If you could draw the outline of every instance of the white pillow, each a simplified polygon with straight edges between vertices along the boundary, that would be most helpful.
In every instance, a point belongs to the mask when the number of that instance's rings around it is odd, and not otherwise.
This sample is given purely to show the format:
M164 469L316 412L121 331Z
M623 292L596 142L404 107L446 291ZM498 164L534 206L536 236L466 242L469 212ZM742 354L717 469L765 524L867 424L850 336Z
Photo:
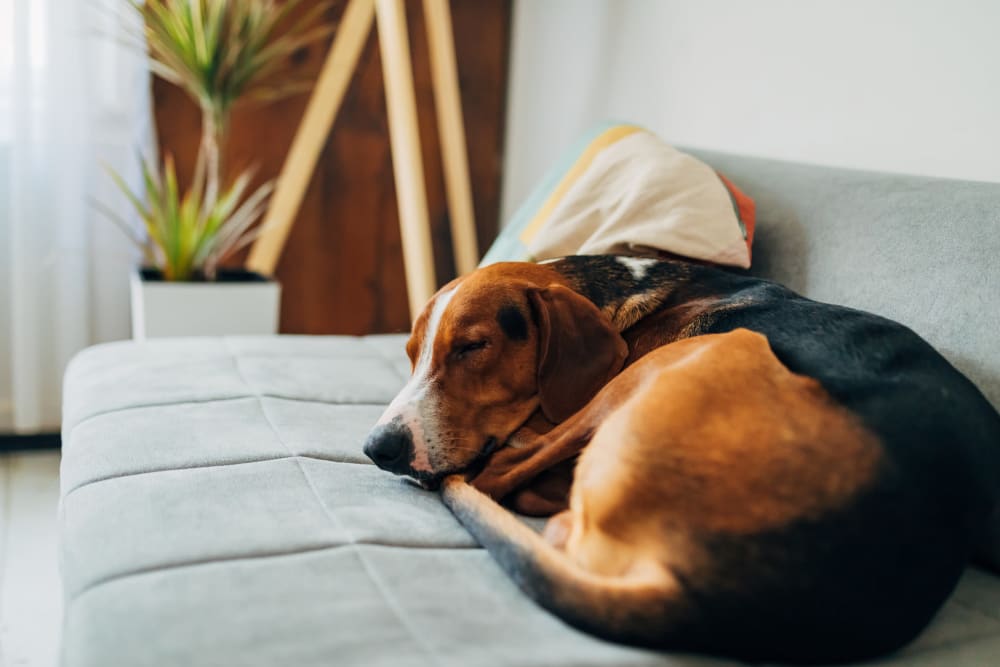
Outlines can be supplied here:
M666 253L719 264L749 268L754 224L754 202L705 163L670 146L651 133L634 125L604 125L589 133L565 155L502 232L482 261L481 266L499 261L522 260L537 261L574 254L615 254L650 256Z

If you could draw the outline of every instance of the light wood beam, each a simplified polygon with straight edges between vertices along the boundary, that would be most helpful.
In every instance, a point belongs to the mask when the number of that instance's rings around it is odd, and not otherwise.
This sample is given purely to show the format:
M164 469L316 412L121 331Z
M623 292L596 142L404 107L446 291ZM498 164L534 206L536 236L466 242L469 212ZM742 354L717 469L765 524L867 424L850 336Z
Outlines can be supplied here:
M405 12L402 0L376 0L376 17L384 76L393 166L400 222L402 246L411 320L415 317L434 293L436 286L422 159Z
M318 157L326 141L372 26L374 13L374 0L350 0L339 25L332 46L320 73L314 90L283 165L266 215L262 223L262 233L254 242L246 262L247 269L269 276L273 275L305 192L312 177Z
M424 0L424 12L428 36L431 70L447 198L450 216L452 242L457 272L461 275L473 271L479 260L472 194L469 173L466 141L462 111L449 0Z

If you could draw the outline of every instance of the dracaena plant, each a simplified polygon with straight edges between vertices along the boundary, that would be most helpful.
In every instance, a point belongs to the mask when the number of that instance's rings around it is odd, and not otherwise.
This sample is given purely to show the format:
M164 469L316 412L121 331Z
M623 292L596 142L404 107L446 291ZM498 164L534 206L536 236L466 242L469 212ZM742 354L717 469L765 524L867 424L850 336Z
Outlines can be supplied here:
M272 186L268 182L248 195L250 172L246 170L227 185L222 182L224 171L222 160L231 110L238 100L272 100L307 89L310 81L276 76L286 57L312 42L328 35L333 27L321 18L331 4L326 0L315 2L297 13L304 0L123 0L138 16L153 73L181 88L197 103L201 111L201 139L192 184L185 194L180 192L173 163L168 157L160 169L143 161L143 193L131 193L119 176L112 174L144 222L145 236L140 242L146 261L153 262L167 280L187 280L197 275L212 279L218 261L253 239L253 224L263 211Z
M220 261L256 238L258 231L252 227L265 208L273 183L265 183L244 198L250 182L250 173L246 172L236 179L230 187L217 195L206 195L204 175L196 175L191 188L185 194L180 192L173 160L168 154L161 173L148 162L143 162L143 197L131 192L120 176L112 172L112 176L131 202L143 223L144 238L137 237L125 222L107 212L143 250L146 263L159 267L164 280L185 281L200 278L213 281Z

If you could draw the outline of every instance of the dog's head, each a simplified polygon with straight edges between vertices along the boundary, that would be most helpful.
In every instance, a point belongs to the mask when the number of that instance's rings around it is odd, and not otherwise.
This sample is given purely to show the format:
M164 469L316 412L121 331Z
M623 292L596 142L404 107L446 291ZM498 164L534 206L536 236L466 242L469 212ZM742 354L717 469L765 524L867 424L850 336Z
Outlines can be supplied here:
M363 450L380 468L411 477L431 489L447 474L461 472L485 458L540 408L551 422L561 422L585 404L622 367L628 348L609 320L594 304L565 285L565 278L548 266L522 263L500 263L480 269L443 287L430 301L416 320L406 349L412 364L412 377L383 414L368 437Z

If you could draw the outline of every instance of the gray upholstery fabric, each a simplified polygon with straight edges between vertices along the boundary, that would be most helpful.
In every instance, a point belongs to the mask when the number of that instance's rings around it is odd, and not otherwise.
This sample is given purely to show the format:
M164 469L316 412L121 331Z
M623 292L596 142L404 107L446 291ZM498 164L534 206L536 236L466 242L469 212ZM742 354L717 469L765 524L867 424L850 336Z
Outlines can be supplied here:
M360 452L363 436L409 373L401 336L307 338L286 336L274 338L187 339L105 345L88 349L73 361L66 374L61 517L61 563L66 605L62 656L66 665L279 665L663 664L659 655L610 645L571 630L524 598L433 495L374 468Z
M827 168L699 151L690 151L730 178L756 202L758 214L752 273L778 281L816 300L842 304L884 315L916 330L977 384L996 407L1000 402L1000 184L971 182Z
M66 371L61 521L61 567L66 600L62 663L71 667L129 665L732 665L711 658L662 654L609 644L572 629L526 599L442 506L437 497L372 467L360 451L363 436L409 373L401 336L176 339L97 346L80 354ZM847 172L701 153L757 200L759 213L755 268L817 298L875 310L905 322L939 346L998 403L1000 399L997 305L996 212L1000 210L1000 186ZM970 569L942 613L918 641L884 664L907 666L991 664L1000 652L1000 578Z

